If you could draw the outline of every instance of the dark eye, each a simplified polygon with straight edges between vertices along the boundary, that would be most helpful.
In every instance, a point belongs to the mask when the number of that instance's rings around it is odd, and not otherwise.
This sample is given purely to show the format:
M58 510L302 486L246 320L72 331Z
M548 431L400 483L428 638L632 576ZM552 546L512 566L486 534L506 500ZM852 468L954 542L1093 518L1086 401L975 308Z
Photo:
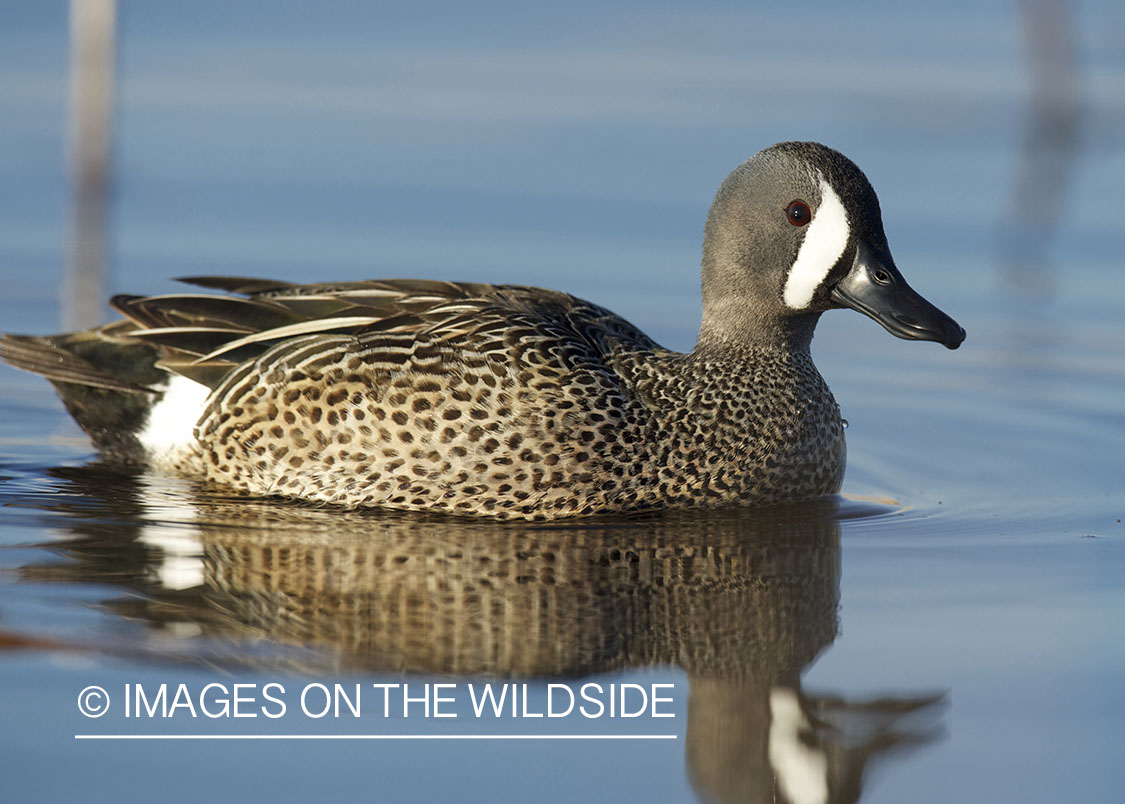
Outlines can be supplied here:
M809 206L803 201L798 199L791 202L786 209L787 217L790 223L796 226L802 226L808 223L811 219L811 212Z

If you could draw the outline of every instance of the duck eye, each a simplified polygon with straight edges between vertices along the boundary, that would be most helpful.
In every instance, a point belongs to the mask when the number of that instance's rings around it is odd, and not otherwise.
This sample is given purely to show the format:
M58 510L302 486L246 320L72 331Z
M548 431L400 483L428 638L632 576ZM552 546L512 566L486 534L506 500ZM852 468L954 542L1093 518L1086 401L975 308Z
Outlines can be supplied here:
M787 217L790 223L795 226L803 226L811 220L811 212L809 206L803 201L798 199L791 202L786 209Z

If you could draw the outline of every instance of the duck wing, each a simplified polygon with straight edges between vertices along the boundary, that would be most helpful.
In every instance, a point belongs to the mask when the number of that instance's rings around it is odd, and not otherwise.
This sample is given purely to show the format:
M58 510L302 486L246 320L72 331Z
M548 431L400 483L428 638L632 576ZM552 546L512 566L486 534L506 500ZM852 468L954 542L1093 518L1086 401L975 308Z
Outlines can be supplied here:
M398 343L424 332L447 342L462 336L499 333L513 327L548 328L561 338L578 339L606 355L621 350L652 350L660 347L640 330L608 310L560 292L525 286L400 279L298 285L268 280L231 277L190 277L181 281L200 287L240 294L235 296L187 293L147 297L117 296L110 303L136 326L127 335L162 349L160 367L216 388L235 367L251 362L280 344L313 336L352 336L370 347L386 337Z

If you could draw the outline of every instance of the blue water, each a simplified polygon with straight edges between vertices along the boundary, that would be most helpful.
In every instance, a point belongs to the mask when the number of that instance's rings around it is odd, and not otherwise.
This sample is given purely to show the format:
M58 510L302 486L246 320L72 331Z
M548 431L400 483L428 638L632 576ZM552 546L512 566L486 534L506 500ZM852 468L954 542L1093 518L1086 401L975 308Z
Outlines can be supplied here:
M377 800L760 800L774 789L767 758L770 689L794 690L857 747L885 737L895 747L848 754L819 731L831 768L864 769L861 801L1115 802L1125 784L1125 625L1125 272L1125 202L1125 12L1116 3L1082 3L1046 26L1048 41L1071 43L1077 100L1044 94L1023 37L1039 4L961 3L941 7L707 4L676 8L628 2L530 9L525 5L206 3L125 3L120 22L108 292L168 293L179 275L222 273L302 281L392 276L526 283L565 290L616 310L670 348L690 349L699 323L698 261L703 219L719 181L742 159L780 139L819 139L854 158L878 190L893 254L911 284L964 325L969 338L959 351L894 339L865 317L831 312L819 325L813 353L849 421L849 467L839 512L799 511L787 519L607 523L543 532L365 520L207 498L188 486L106 474L43 380L0 367L0 800L372 799ZM0 5L0 330L56 332L69 217L66 173L67 29L65 3ZM548 683L674 684L671 719L479 719L464 707L467 685L488 678L529 684L540 705ZM458 718L307 718L291 697L308 683L402 683L456 684ZM291 692L285 718L123 718L123 686L270 684ZM83 733L592 733L673 733L675 740L541 741L98 742L74 739ZM1046 110L1069 110L1072 136L1030 149ZM110 692L110 715L85 719L75 701L89 684ZM859 704L879 697L922 708L904 719ZM449 594L483 588L494 609ZM274 566L280 548L301 562Z

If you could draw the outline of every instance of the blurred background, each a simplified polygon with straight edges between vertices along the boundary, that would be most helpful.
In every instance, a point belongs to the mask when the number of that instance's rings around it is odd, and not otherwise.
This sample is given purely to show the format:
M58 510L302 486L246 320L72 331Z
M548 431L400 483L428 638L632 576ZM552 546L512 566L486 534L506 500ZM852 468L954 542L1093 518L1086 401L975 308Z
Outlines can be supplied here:
M1119 243L1121 139L1125 109L1123 13L1116 2L1025 1L927 6L874 1L851 9L809 2L791 14L747 4L704 3L690 9L629 2L550 8L519 3L394 5L278 2L116 3L115 77L110 92L106 286L113 291L158 292L173 275L205 272L264 274L284 279L420 275L555 285L673 328L659 334L677 348L689 347L695 324L679 305L696 295L700 232L710 198L725 173L750 154L781 139L822 139L864 167L880 193L893 248L915 283L986 284L980 268L1007 268L1016 291L1049 291L1057 285L1046 266L1060 253L1105 274L1106 291L1120 288L1109 265ZM54 285L67 259L72 207L66 155L97 149L95 120L82 138L71 94L76 87L97 97L98 84L69 69L68 5L7 3L0 61L3 125L0 261L30 291L36 280ZM73 7L115 6L107 0L88 0ZM1020 277L1019 266L1031 264L1035 278Z
M867 318L839 311L823 317L813 353L850 423L847 495L894 501L894 514L841 522L840 635L809 672L808 683L846 692L950 689L952 736L889 771L864 801L1114 801L1122 788L1124 627L1125 401L1125 5L1115 0L838 4L576 2L392 3L78 0L30 3L0 0L0 330L42 334L107 319L107 294L171 292L177 276L214 273L306 281L409 277L532 284L565 290L616 310L670 348L690 350L700 321L698 262L704 217L720 180L744 158L782 139L817 139L851 156L876 186L897 265L913 286L966 327L968 339L959 352L895 340ZM0 453L11 507L53 467L82 464L92 456L43 381L0 366ZM629 762L644 769L646 796L691 797L681 763L640 748L623 758L582 755L596 792L627 796ZM5 664L8 686L70 710L75 673L36 653ZM74 624L55 592L15 584L0 591L0 620L30 611L41 635ZM503 755L517 766L473 765L485 780L511 773L530 784L565 775L538 749ZM62 734L0 727L0 742L46 768ZM4 537L9 548L47 537L29 525ZM98 587L67 587L82 605L97 606ZM426 759L414 754L395 763L425 777ZM0 577L23 562L16 550L0 563ZM559 795L589 791L568 775Z

